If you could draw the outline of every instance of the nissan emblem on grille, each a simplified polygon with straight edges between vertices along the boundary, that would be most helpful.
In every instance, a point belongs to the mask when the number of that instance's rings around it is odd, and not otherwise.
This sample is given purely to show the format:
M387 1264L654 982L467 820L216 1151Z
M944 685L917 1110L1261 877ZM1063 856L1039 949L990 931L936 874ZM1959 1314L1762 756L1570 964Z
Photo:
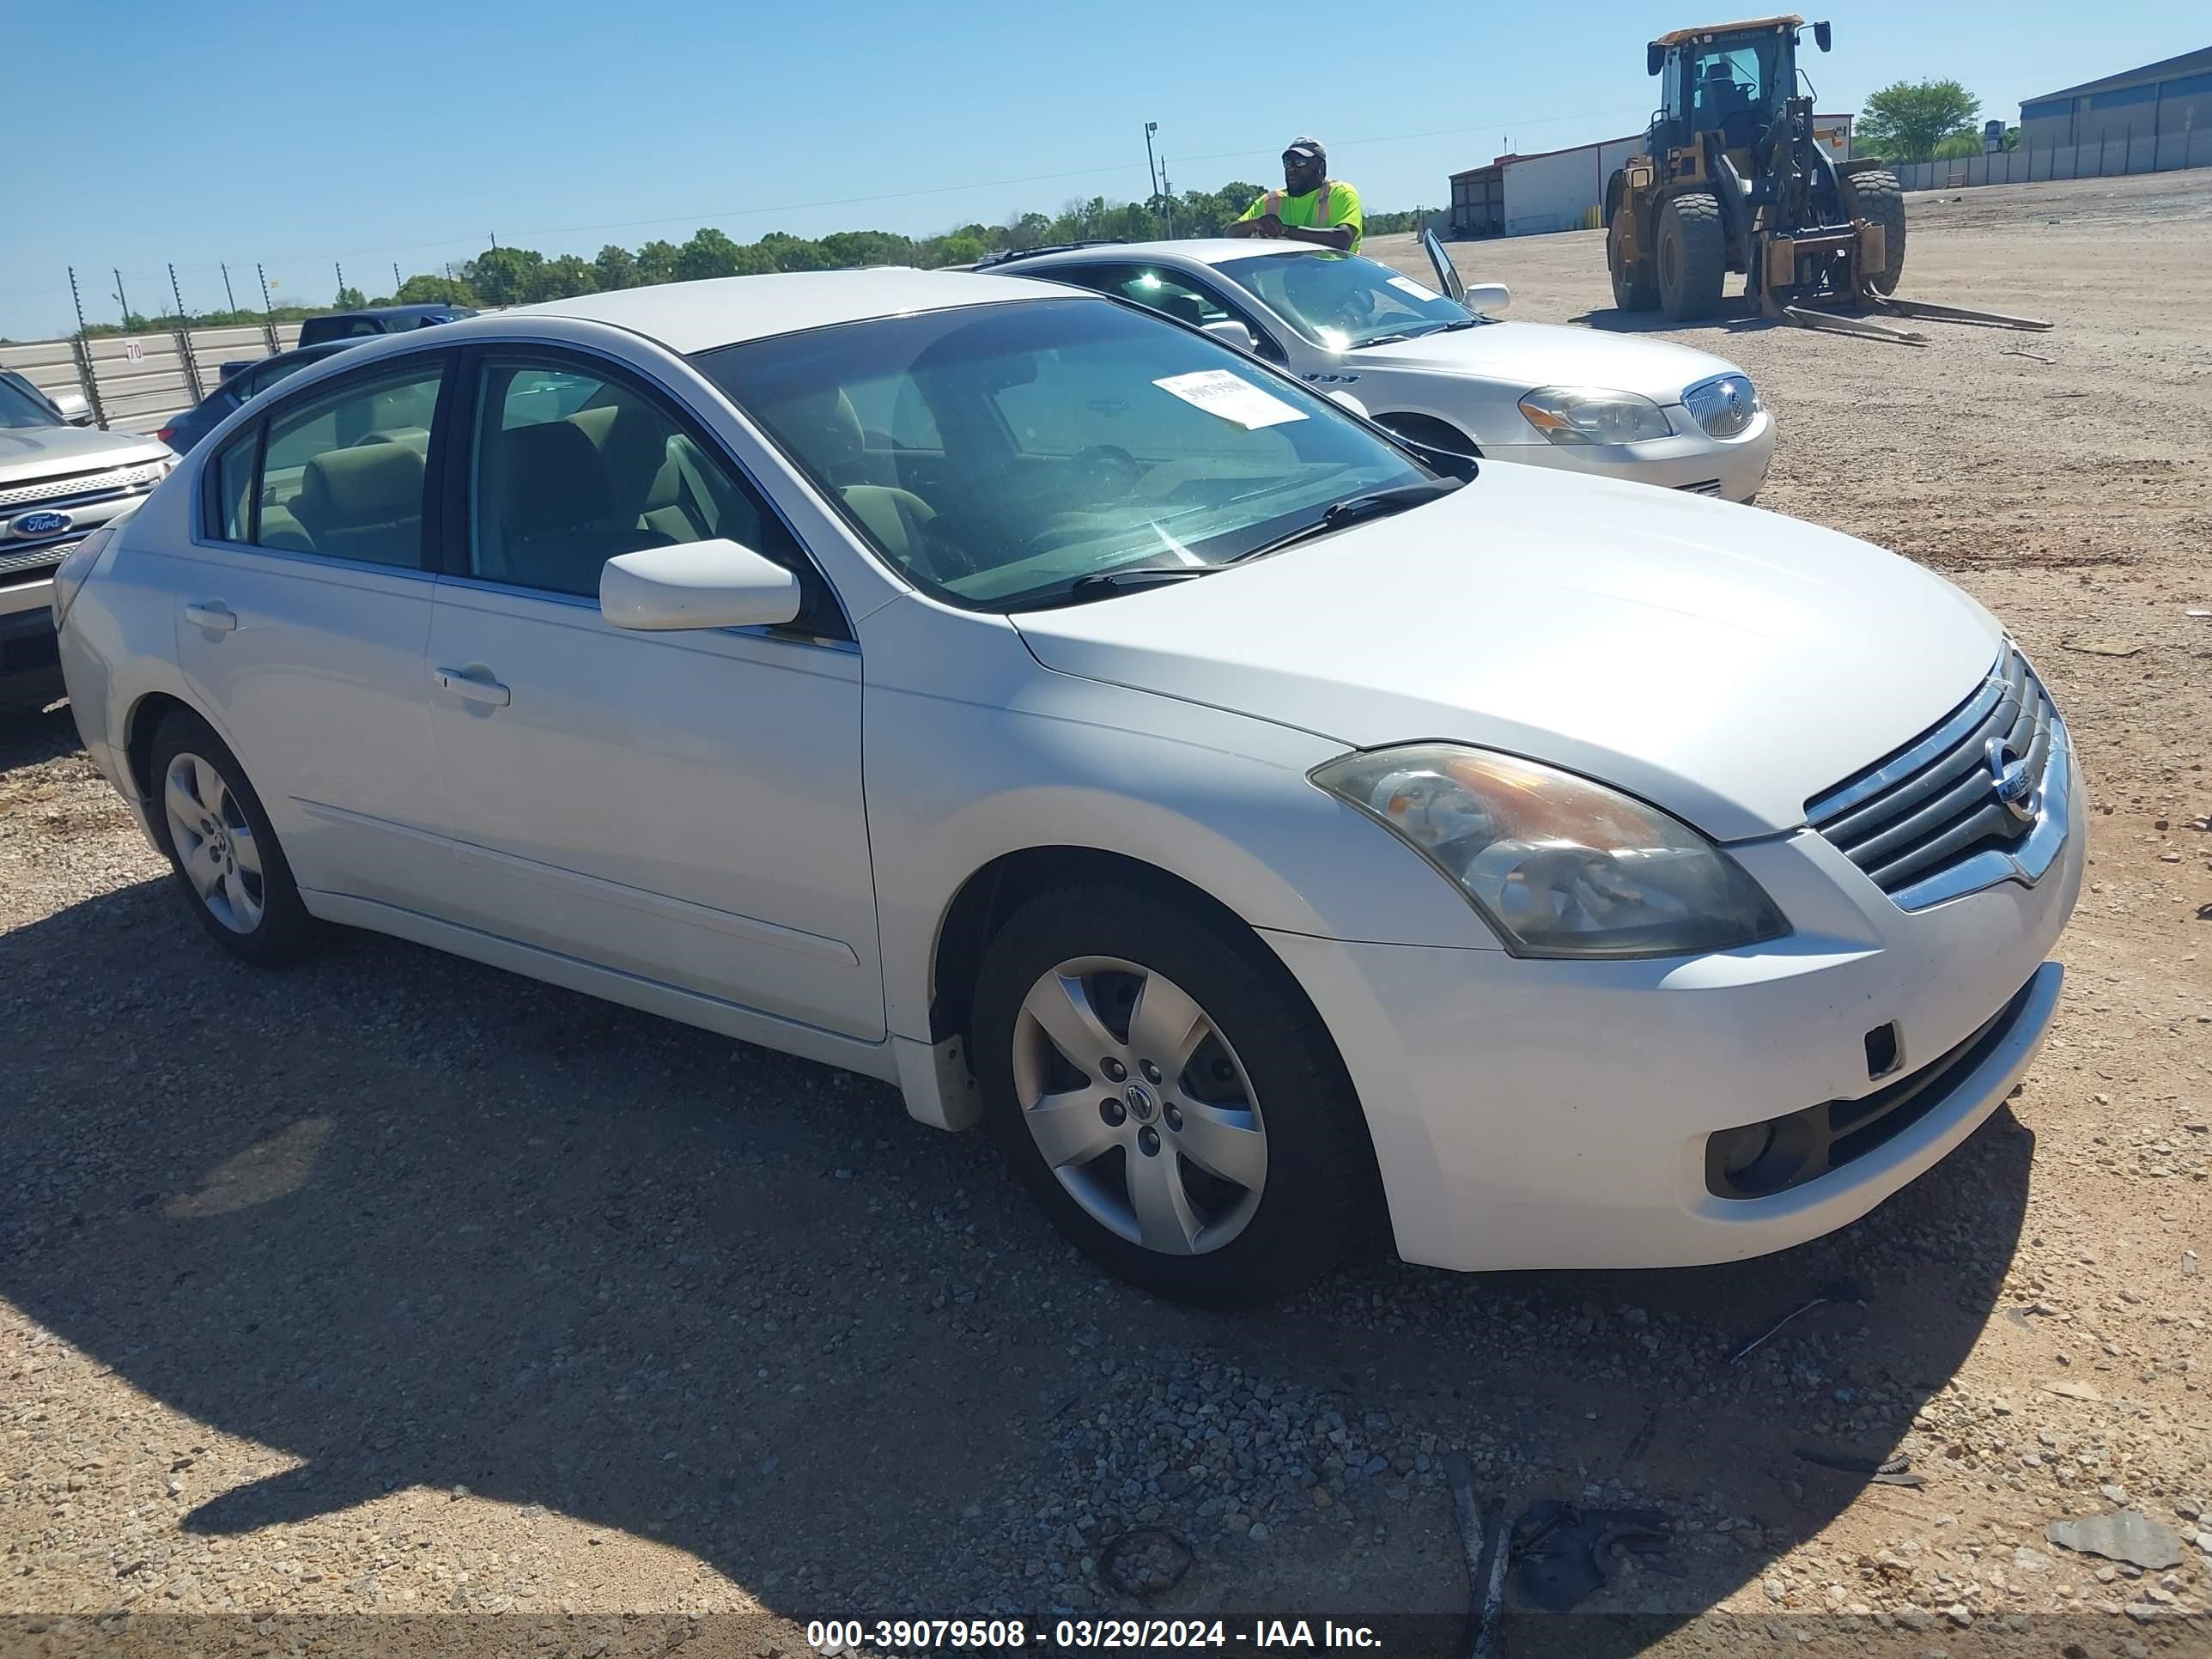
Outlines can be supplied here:
M2006 737L1990 738L1984 750L1996 797L2011 816L2022 823L2031 823L2035 816L2036 781L2030 774L2028 757L2017 754Z

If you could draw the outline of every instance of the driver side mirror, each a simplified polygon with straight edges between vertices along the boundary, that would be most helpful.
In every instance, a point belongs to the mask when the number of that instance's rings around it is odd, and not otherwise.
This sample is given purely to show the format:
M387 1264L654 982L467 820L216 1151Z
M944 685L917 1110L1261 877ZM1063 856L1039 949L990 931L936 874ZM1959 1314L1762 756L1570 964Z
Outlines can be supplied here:
M1249 351L1256 349L1257 342L1252 331L1243 321L1231 318L1224 318L1204 323L1202 326L1205 332L1243 350Z
M1647 44L1647 76L1656 76L1661 74L1665 63L1665 48L1656 41Z
M51 400L67 424L80 427L89 426L92 422L91 410L82 392L65 391L56 391L50 394Z
M628 630L658 631L785 624L797 619L804 602L799 578L791 570L732 540L714 539L642 550L608 560L601 570L599 606L608 623Z
M1510 301L1510 289L1504 283L1477 283L1468 288L1462 302L1468 309L1480 313L1502 311L1509 307Z
M1818 48L1823 54L1831 51L1832 39L1831 23L1826 21L1819 21L1814 24L1814 39Z

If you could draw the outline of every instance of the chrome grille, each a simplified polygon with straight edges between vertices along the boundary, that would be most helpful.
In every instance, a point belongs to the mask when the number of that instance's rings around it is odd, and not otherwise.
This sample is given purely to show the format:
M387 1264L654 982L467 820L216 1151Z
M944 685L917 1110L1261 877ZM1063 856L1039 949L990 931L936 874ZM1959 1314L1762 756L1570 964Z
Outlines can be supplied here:
M1717 479L1697 482L1675 487L1680 491L1713 497L1718 497L1722 492L1721 482Z
M1808 805L1808 821L1905 909L1920 908L1960 890L1944 876L1984 853L2008 854L2027 841L2042 815L2046 771L2064 732L2052 704L2021 654L2009 644L1976 693L1923 738Z
M25 572L38 571L43 567L57 566L82 538L82 535L43 545L25 552L0 555L0 580L13 578Z
M153 462L137 466L98 470L0 489L0 512L36 503L64 506L76 500L92 501L154 485L165 475L161 463Z

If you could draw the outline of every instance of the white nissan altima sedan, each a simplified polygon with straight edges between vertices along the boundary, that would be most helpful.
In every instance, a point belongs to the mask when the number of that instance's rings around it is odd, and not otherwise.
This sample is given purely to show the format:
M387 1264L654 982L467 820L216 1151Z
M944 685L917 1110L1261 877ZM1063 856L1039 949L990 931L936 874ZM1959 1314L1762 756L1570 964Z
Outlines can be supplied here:
M1575 471L1748 502L1764 484L1776 448L1777 424L1742 369L1725 360L1673 342L1495 318L1510 297L1503 284L1464 285L1432 230L1423 237L1443 293L1372 260L1293 243L1212 239L1134 244L1101 243L1005 254L986 263L992 272L1067 283L1127 299L1197 325L1328 392L1348 394L1379 422L1413 441L1498 460Z
M1684 1265L1772 1251L1846 1223L1940 1161L2007 1096L2053 1019L2061 969L2047 959L2081 882L2080 782L2065 729L2029 665L1990 615L1939 577L1867 544L1771 514L1536 469L1474 465L1443 477L1318 392L1134 305L1012 278L878 270L742 278L598 295L361 345L239 410L123 526L88 538L56 578L62 656L78 728L214 939L254 963L294 957L328 923L365 927L894 1083L915 1118L948 1129L988 1120L1053 1221L1106 1267L1165 1295L1220 1305L1273 1297L1328 1266L1378 1205L1404 1257L1453 1269Z

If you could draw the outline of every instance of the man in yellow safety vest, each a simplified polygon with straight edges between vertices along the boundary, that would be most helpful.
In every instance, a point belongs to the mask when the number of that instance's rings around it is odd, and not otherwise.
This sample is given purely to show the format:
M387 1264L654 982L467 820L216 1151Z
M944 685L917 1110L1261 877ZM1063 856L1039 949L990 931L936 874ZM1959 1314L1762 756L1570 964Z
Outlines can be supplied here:
M1348 182L1327 178L1326 150L1317 139L1301 136L1282 155L1285 188L1264 192L1226 232L1231 236L1292 240L1346 252L1357 252L1364 233L1358 192Z

